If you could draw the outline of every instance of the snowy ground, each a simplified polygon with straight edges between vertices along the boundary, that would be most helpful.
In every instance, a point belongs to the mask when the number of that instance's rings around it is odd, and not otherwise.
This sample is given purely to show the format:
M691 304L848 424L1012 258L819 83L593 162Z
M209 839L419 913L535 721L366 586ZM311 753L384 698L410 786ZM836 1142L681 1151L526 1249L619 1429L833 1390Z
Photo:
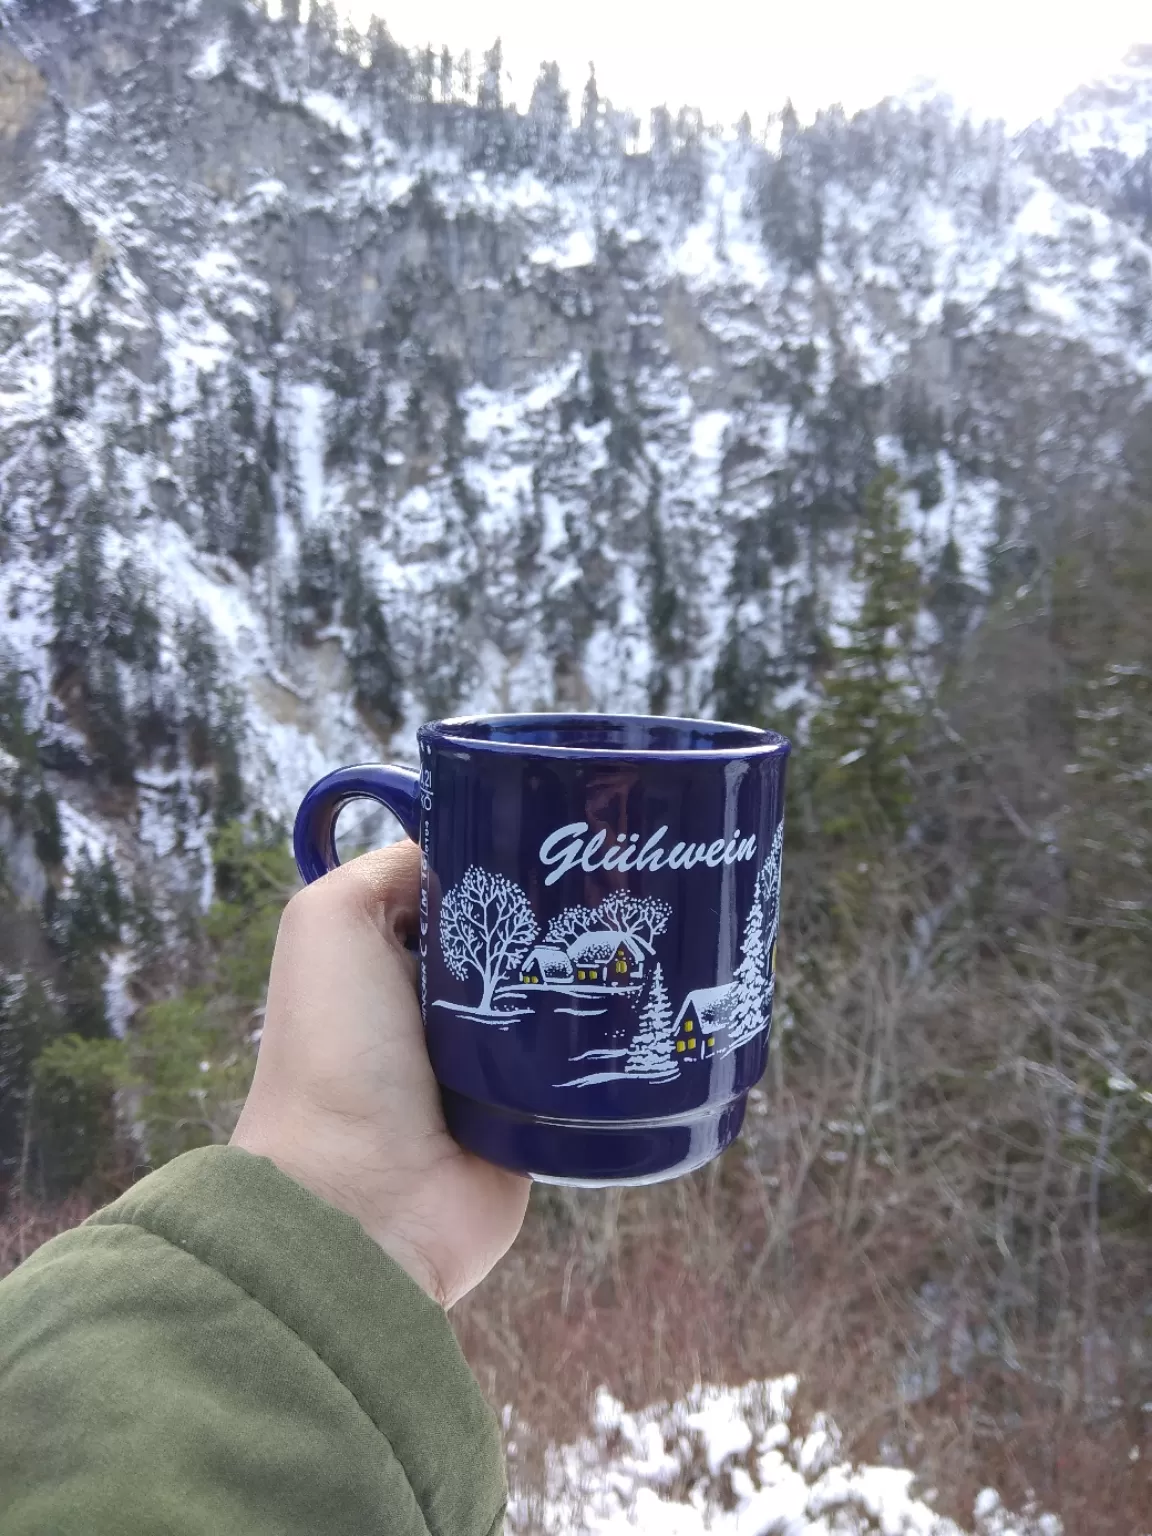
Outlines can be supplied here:
M992 1488L979 1493L969 1526L961 1527L933 1511L930 1494L913 1493L914 1472L898 1467L857 1465L842 1459L839 1431L829 1419L818 1414L806 1432L794 1429L795 1376L739 1388L699 1388L685 1400L629 1413L605 1391L597 1396L592 1434L584 1441L549 1451L546 1491L527 1493L517 1490L517 1428L510 1409L505 1414L513 1492L507 1528L518 1536L700 1536L709 1531L714 1536L1064 1536L1059 1518L1032 1509L1011 1513Z

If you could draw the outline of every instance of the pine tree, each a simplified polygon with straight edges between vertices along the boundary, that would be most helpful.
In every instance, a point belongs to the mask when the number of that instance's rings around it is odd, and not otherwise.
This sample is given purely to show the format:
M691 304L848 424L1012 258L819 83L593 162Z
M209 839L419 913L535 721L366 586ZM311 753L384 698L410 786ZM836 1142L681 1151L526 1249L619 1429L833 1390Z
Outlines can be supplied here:
M261 447L261 456L263 463L270 474L275 474L280 467L281 451L279 436L279 418L281 407L280 377L277 371L272 380L269 410L263 433Z
M159 618L153 606L149 585L133 561L124 560L117 570L109 607L106 629L106 643L117 658L145 673L153 673L159 668L161 627Z
M954 537L950 535L944 546L929 585L926 606L938 622L945 652L954 655L967 630L979 595L964 578L958 549Z
M502 84L503 66L502 40L498 38L491 49L485 52L483 72L479 84L477 106L481 112L498 113L503 110Z
M95 654L87 667L85 676L88 723L88 738L97 760L115 784L129 784L133 781L134 738L116 661L108 652L100 651Z
M374 15L369 23L365 41L369 59L369 69L376 78L378 86L386 90L394 85L402 50L392 37L386 23L381 17Z
M0 970L0 1187L6 1187L27 1162L29 1153L39 1154L32 1119L35 1111L34 1066L46 1043L60 1034L64 1026L46 988L31 975Z
M534 155L538 168L555 175L561 167L564 145L570 128L568 92L563 88L558 64L545 62L541 64L540 72L533 90L528 113L528 121Z
M589 146L594 149L597 145L599 125L600 99L594 62L589 63L589 77L586 83L582 97L580 122L581 132Z
M673 152L673 125L671 115L666 105L662 105L653 109L650 115L650 124L651 158L655 172L656 183L660 190L667 190L669 168Z
M272 545L276 514L275 496L271 480L263 465L253 463L238 482L233 523L228 551L244 569L252 571L266 558Z
M655 967L639 1019L639 1027L631 1042L625 1064L626 1074L654 1081L665 1080L675 1075L676 1067L674 1050L675 1020L662 968L659 962Z
M339 17L335 6L331 0L312 0L308 24L310 33L330 46L335 46L341 31Z
M432 104L434 82L436 77L436 57L431 46L427 45L418 52L416 78L417 97L422 106L427 107Z
M593 426L604 420L612 420L616 414L616 404L607 364L602 350L598 347L592 349L588 361L588 398L586 420L587 426Z
M289 596L288 622L295 633L307 643L313 643L318 632L331 624L334 618L342 584L341 567L328 532L322 528L306 527L302 534L298 563L299 574L295 590Z
M647 560L648 628L652 643L653 661L649 684L649 707L652 714L666 713L671 686L670 669L685 657L681 599L670 572L660 502L660 479L658 470L654 470L654 477L645 511L648 536Z
M344 605L344 623L352 632L348 658L356 703L377 727L386 733L393 731L402 719L401 681L394 660L388 627L378 595L367 582L358 561L354 561L349 574Z
M227 541L228 493L231 452L226 423L206 380L202 375L199 382L192 448L192 482L201 511L204 547L211 553L222 553Z
M1115 974L1139 975L1146 987L1152 943L1152 641L1148 593L1152 584L1152 519L1141 509L1115 517L1089 534L1057 564L1052 574L1052 611L1048 625L1065 667L1065 716L1072 747L1065 767L1067 803L1061 817L1073 924L1096 963L1107 961Z
M853 574L863 593L860 611L849 627L849 641L835 652L811 726L809 759L813 776L813 808L825 836L847 843L865 842L883 834L898 839L904 832L912 796L909 756L914 745L918 714L909 696L907 663L920 602L920 574L909 554L910 535L901 525L897 475L887 469L869 486L864 499L864 514L855 542Z
M782 146L780 154L768 160L760 176L755 195L765 245L783 259L795 273L814 272L823 251L823 203L820 187L799 162L798 156L787 153Z

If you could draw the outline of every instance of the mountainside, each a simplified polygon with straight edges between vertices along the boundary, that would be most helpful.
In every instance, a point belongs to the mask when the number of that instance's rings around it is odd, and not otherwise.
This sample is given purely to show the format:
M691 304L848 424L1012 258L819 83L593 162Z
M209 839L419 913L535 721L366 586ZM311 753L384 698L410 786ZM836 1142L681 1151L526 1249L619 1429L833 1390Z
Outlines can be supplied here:
M210 828L245 807L288 818L308 781L335 763L411 752L414 724L444 712L564 706L790 719L853 597L850 552L864 492L884 464L899 470L917 557L930 579L926 643L946 647L964 633L991 584L1020 578L1061 517L1091 518L1152 456L1152 52L1016 140L941 103L885 103L850 120L834 109L803 129L786 109L764 139L658 111L642 150L637 119L599 99L592 79L577 110L547 68L524 112L503 103L498 46L483 62L403 51L379 24L357 39L318 6L308 24L272 20L243 0L8 0L0 43L0 642L9 724L0 825L8 881L22 902L38 902L85 846L168 897L202 904L211 892Z

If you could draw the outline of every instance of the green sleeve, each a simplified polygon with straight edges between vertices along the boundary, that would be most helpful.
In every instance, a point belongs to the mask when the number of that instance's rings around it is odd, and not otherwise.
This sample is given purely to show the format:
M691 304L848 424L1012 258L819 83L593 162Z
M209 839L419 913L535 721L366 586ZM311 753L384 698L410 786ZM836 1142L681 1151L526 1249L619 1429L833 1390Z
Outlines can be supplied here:
M357 1222L300 1188L265 1160L231 1148L186 1153L77 1229L51 1241L0 1284L0 1536L139 1536L161 1532L184 1536L371 1536L488 1536L501 1530L506 1497L498 1428L438 1306L369 1239Z

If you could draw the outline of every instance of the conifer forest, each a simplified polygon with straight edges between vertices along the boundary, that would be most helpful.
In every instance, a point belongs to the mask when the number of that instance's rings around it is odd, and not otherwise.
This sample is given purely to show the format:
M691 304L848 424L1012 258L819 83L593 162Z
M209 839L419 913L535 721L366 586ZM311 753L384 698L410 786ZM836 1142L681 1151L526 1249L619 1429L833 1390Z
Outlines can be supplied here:
M510 100L500 41L481 55L398 42L380 19L361 32L320 0L0 0L0 1268L181 1150L229 1138L252 1072L278 915L296 884L287 831L306 786L340 762L413 760L417 724L440 715L549 708L694 715L772 726L793 737L773 1048L740 1143L683 1185L608 1193L536 1189L521 1245L458 1314L457 1330L491 1400L551 1440L572 1439L598 1386L637 1408L708 1380L736 1383L796 1369L868 1456L917 1470L964 1522L985 1483L1059 1514L1066 1536L1144 1536L1152 1485L1152 47L1019 134L934 97L712 125L690 106L635 110L545 62L527 100ZM528 1429L517 1433L512 1480L543 1477ZM395 835L385 817L349 832L350 845Z

